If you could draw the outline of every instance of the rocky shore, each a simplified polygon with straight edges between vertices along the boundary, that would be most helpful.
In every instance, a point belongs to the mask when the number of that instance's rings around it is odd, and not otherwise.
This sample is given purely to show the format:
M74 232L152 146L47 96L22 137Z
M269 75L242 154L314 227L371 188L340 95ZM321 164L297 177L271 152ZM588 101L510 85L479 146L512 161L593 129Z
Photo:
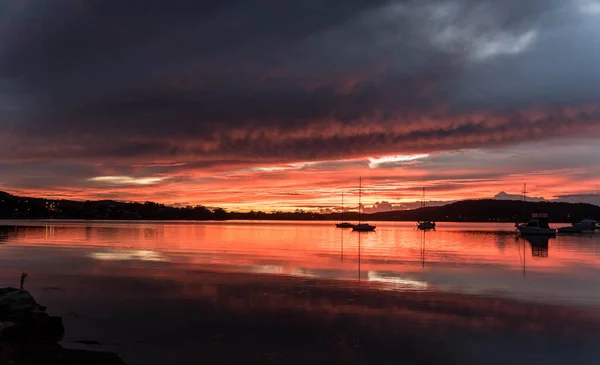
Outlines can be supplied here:
M9 287L0 289L0 365L74 365L78 364L93 365L126 365L115 353L107 352L89 343L70 344L61 342L64 334L64 329L61 317L51 316L46 311L46 307L38 304L30 293L23 289Z

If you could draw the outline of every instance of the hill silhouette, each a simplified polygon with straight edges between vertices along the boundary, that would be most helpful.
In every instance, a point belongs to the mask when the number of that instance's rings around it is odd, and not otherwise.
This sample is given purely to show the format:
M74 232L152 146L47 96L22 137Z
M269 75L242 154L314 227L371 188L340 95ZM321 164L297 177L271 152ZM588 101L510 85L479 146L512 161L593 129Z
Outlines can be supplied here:
M340 213L323 214L302 211L290 212L263 212L259 211L243 212L227 212L220 208L210 209L202 205L181 207L175 207L152 202L121 202L109 200L89 201L58 200L15 196L4 192L0 192L0 218L23 219L103 219L126 220L142 219L151 220L338 220L342 218ZM600 206L584 203L544 202L527 202L524 208L523 201L509 200L482 199L460 201L441 206L428 207L411 210L394 211L363 214L362 219L373 221L414 221L428 219L436 221L469 222L509 222L522 221L532 212L548 212L550 222L575 222L585 218L600 219ZM354 212L345 212L344 219L348 221L358 221L358 214Z
M411 221L428 219L436 221L471 222L488 222L492 221L503 222L511 222L528 220L531 213L542 212L547 213L551 222L575 222L585 218L600 219L600 206L584 203L542 202L526 202L524 210L524 202L517 200L505 200L481 199L479 200L464 200L437 207L427 207L414 210L377 213L371 215L369 219L378 220L388 220Z

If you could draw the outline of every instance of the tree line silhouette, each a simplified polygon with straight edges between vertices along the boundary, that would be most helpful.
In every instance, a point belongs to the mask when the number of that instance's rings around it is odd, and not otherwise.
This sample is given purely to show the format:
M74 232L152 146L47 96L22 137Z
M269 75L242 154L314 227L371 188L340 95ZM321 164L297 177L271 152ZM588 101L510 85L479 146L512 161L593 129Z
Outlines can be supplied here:
M341 213L331 213L323 214L298 210L294 212L275 211L271 212L254 211L246 212L228 212L221 208L208 208L202 205L178 207L151 202L121 202L109 200L91 201L55 200L15 196L4 192L0 192L0 218L21 219L80 219L147 220L341 220ZM437 221L472 222L509 222L522 221L528 218L524 212L548 212L550 222L575 222L585 218L600 219L600 206L582 203L527 202L525 207L521 201L482 199L461 201L441 206L423 208L411 210L382 212L363 214L362 220L385 221L414 221L427 219ZM348 221L358 221L357 212L345 212L344 219Z

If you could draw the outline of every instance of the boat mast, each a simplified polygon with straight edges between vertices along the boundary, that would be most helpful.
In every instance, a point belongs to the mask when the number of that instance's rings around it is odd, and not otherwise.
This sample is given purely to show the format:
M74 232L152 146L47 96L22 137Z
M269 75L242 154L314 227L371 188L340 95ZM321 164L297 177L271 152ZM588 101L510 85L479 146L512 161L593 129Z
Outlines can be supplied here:
M526 250L525 252L526 247L526 243L527 242L523 241L523 278L525 278L526 274Z
M423 187L422 190L422 195L421 208L424 208L425 206L425 187Z
M344 194L342 191L342 208L341 217L341 221L344 222Z
M359 225L361 222L361 199L362 181L362 177L360 177L359 180L359 202L358 213L358 217Z
M422 263L422 267L424 267L425 261L425 235L426 233L424 229L422 232L422 235L421 255Z
M523 202L523 222L527 222L526 209L526 183L524 183L523 192L522 200Z

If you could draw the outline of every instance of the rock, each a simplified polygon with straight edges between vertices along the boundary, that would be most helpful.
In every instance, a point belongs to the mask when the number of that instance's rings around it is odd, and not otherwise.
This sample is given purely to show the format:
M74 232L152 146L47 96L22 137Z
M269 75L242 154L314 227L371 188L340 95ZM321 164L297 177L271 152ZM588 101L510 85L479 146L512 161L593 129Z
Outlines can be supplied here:
M25 290L7 290L5 289L3 294L0 293L0 320L19 318L28 316L33 312L40 312L38 305L30 293ZM14 288L6 288L10 289Z
M0 327L0 338L7 340L28 340L57 341L61 339L64 333L64 328L62 322L62 318L49 316L45 311L46 307L39 305L27 290L21 290L13 288L2 288L0 291L0 321L3 321Z
M62 339L65 330L63 324L61 317L53 316L44 316L38 318L31 323L31 336L38 338L49 340L57 341Z
M15 364L40 365L74 365L78 364L95 365L126 365L115 352L92 341L80 341L80 343L57 343L63 338L64 328L61 317L49 316L46 312L46 307L38 304L28 291L11 288L0 288L0 365Z
M15 322L0 322L0 339L9 338L13 336L14 336L15 332L19 330L20 324L19 324Z
M5 287L7 288L0 288L0 296L2 296L8 293L9 293L20 290L15 288L9 287Z

